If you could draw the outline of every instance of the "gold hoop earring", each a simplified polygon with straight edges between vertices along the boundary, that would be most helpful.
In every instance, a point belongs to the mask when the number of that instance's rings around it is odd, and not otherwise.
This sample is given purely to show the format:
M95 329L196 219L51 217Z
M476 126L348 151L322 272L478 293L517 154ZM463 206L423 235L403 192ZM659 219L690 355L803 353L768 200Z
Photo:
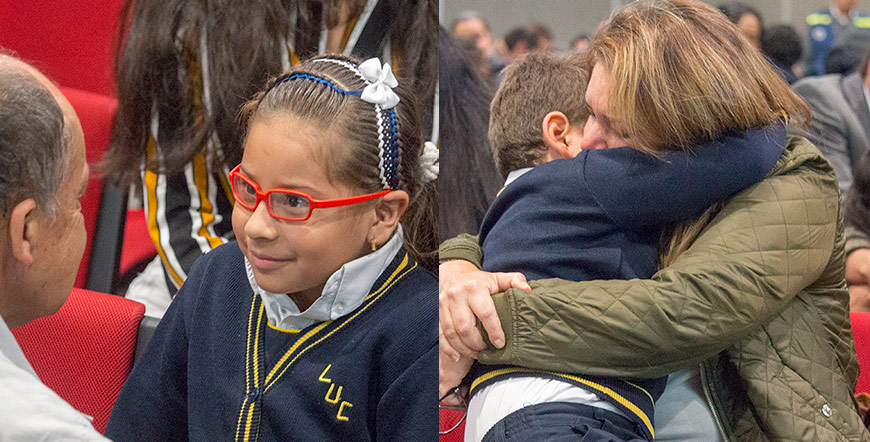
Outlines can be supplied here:
M373 238L372 237L371 243L371 247L373 252L377 250L376 240Z

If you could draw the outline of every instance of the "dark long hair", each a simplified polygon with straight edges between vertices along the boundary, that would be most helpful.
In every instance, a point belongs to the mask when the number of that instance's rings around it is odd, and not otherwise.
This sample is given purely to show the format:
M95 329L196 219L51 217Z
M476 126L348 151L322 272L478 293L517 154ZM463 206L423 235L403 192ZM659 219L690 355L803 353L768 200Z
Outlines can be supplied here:
M492 91L479 76L474 67L443 27L439 30L440 124L440 163L439 192L440 208L439 215L440 231L443 238L451 238L462 233L476 233L490 203L501 186L502 180L495 166L487 138Z
M316 54L324 15L328 26L337 22L336 5L345 3L351 16L357 16L365 5L365 0L259 0L255 2L240 0L125 0L116 55L116 75L119 105L114 124L110 149L104 164L108 179L119 186L139 181L140 166L145 158L152 112L155 106L160 118L158 135L162 156L159 169L155 156L149 156L146 166L151 170L169 174L178 172L214 137L219 143L223 155L216 159L231 167L241 161L243 129L236 118L239 108L271 78L282 73L281 51L285 50L287 41L292 39L297 56L302 60ZM402 60L396 71L400 76L414 78L414 88L425 97L433 95L437 65L434 37L426 38L427 29L433 37L437 19L437 4L435 0L406 1L402 0L382 0L389 6L390 30L394 53ZM203 114L203 87L196 79L201 77L200 68L208 68L211 113ZM200 38L205 28L208 64L200 59Z

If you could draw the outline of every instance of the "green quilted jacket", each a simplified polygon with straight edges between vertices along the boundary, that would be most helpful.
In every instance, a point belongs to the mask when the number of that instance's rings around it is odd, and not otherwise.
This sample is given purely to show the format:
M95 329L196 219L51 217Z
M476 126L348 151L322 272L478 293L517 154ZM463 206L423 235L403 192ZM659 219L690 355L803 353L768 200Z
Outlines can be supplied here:
M607 376L649 378L700 365L706 396L727 441L870 441L870 435L862 424L852 394L859 373L848 314L848 293L844 280L844 238L837 183L832 167L806 139L791 137L785 152L767 179L733 197L691 246L671 266L656 273L650 280L572 282L554 279L531 281L532 293L513 289L492 296L507 337L506 347L480 352L481 363L507 364L545 370ZM479 266L483 258L474 237L464 236L443 243L440 260L465 259Z

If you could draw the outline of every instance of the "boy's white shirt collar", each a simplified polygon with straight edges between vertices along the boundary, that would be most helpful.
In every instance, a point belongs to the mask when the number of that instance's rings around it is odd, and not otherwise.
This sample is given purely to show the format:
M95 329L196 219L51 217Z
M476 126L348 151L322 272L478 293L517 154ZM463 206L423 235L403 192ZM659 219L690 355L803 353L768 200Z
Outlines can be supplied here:
M518 169L510 172L509 173L505 181L504 186L508 185L517 179L521 176L533 169L533 167L529 167L525 168Z
M360 306L377 279L389 265L403 244L403 232L400 224L390 240L377 250L347 263L329 277L320 296L309 308L302 312L288 295L271 293L264 290L256 282L250 262L245 258L246 273L251 287L262 299L269 323L278 328L289 330L300 330L318 322L338 319Z
M38 379L37 375L23 353L21 349L10 330L3 319L0 316L0 354L11 361L16 366L27 372L31 373L34 377Z

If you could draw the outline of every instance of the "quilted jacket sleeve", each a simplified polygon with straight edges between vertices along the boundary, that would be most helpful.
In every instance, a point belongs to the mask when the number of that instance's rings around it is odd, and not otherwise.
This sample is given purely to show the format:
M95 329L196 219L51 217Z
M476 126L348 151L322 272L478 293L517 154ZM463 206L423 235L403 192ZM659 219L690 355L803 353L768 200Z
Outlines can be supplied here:
M546 370L626 377L657 377L694 365L719 352L778 314L798 292L818 279L832 257L839 213L839 199L834 171L817 150L804 140L793 141L769 178L734 197L693 244L671 267L661 270L648 280L572 282L552 279L531 282L532 294L514 289L492 296L508 340L502 350L492 348L481 353L479 361L490 364L508 364ZM443 259L461 258L469 237L445 244Z

